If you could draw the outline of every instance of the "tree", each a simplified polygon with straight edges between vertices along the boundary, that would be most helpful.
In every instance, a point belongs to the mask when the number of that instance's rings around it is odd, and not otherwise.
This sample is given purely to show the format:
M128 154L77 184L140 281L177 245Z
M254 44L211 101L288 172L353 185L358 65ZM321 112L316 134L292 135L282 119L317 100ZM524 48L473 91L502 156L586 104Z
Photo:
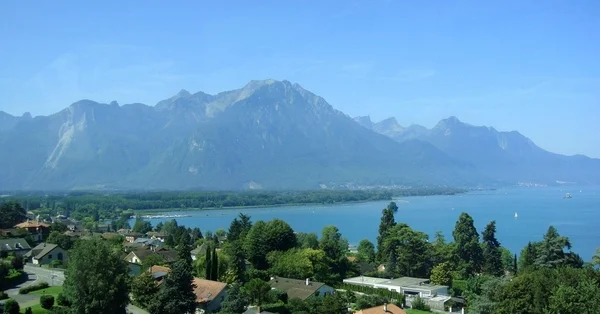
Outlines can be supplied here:
M128 267L118 252L115 252L109 244L101 239L94 238L90 240L82 240L78 242L70 253L68 267L65 273L64 292L71 303L71 307L75 313L85 313L89 314L102 313L126 313L126 307L129 302Z
M191 231L190 235L191 237L192 242L194 243L200 239L203 239L203 236L201 231L198 227L194 227Z
M556 288L550 297L548 308L548 313L598 313L600 310L600 287L597 282L590 278L586 278L574 287L569 285L561 284Z
M527 245L521 252L519 260L519 269L521 269L521 272L529 270L533 270L535 267L535 261L537 258L537 247L540 245L535 243L529 242Z
M241 239L236 241L229 242L224 246L223 250L230 260L230 268L229 270L232 276L230 279L230 282L246 282L246 264L244 252L242 243Z
M51 230L54 231L58 231L59 233L63 233L67 231L68 230L68 226L65 224L61 222L53 222L50 227Z
M413 230L407 225L402 223L396 225L389 230L386 238L383 244L383 250L388 253L388 257L395 256L397 268L395 270L402 276L425 277L429 277L431 262L431 250L427 234Z
M31 307L27 307L25 311L25 314L33 314L32 308Z
M445 262L447 262L454 266L455 263L455 251L452 243L447 243L444 234L440 231L436 231L432 245L432 264L436 265Z
M142 234L145 234L151 231L152 231L152 224L148 221L145 220L141 217L139 216L135 218L135 224L134 222L132 231L134 232L138 232Z
M251 279L244 287L249 296L251 300L252 304L259 306L262 305L266 298L268 293L271 289L270 285L266 282L259 279Z
M382 210L382 216L381 221L379 227L379 234L377 240L377 252L379 261L383 261L383 258L387 256L389 252L384 252L383 248L383 244L389 230L396 225L394 214L394 209L395 203L391 202L386 208ZM397 205L396 208L397 211Z
M221 311L227 313L243 313L250 302L245 290L243 290L239 284L233 284L230 289L222 304L222 308Z
M6 229L13 228L17 224L18 224L27 220L25 209L22 207L20 203L16 202L9 201L4 203L0 205L0 217L3 217L0 220L0 229Z
M285 252L275 251L268 254L268 261L271 266L269 269L270 273L277 276L290 278L301 279L316 277L321 269L329 268L324 252L320 250L306 249L293 249Z
M189 233L187 232L183 232L179 238L179 242L177 246L177 251L179 259L184 261L185 262L191 267L193 261L191 256L192 246L192 241Z
M518 261L517 256L515 253L512 267L512 272L515 276L518 272Z
M145 271L147 270L153 266L164 266L167 264L164 260L160 255L156 254L151 254L145 258L142 262L142 266L140 270Z
M62 248L66 250L70 250L71 249L73 245L73 241L72 237L69 236L64 234L57 231L52 231L48 237L46 241L48 243L55 244Z
M155 300L159 291L159 287L148 271L144 271L143 273L136 277L132 280L131 289L134 301L136 304L143 308L148 308L154 299Z
M44 295L40 296L40 304L42 308L50 310L54 305L54 301L55 302L54 296L50 295Z
M396 250L390 250L388 254L386 266L385 264L385 273L387 277L394 277L397 275L398 271L398 266L397 255Z
M9 314L19 314L20 312L20 307L18 303L18 302L13 299L9 299L4 302L4 310L3 308L4 313Z
M296 236L291 226L284 221L279 219L275 219L267 222L266 227L267 232L266 235L267 246L268 252L275 251L285 251L295 247L297 242Z
M343 238L337 227L333 226L327 226L323 228L320 244L320 248L324 251L326 256L332 260L339 260L340 258L344 258L346 253L348 249L348 241Z
M375 247L373 243L366 239L364 239L359 242L358 249L358 256L360 260L365 261L369 263L371 263L375 262Z
M218 272L219 267L219 263L218 256L216 250L216 248L213 248L212 254L211 269L211 279L209 280L217 281L219 277L219 270Z
M212 256L211 258L212 251L209 249L211 248L207 248L205 256L205 279L208 280L212 280Z
M439 264L434 267L431 272L430 280L431 284L438 285L442 285L451 286L452 282L452 269L450 263L446 262Z
M246 255L248 259L256 269L264 270L268 267L266 257L269 251L268 243L267 245L266 240L266 223L263 221L257 221L252 227L248 233L244 241L244 248Z
M24 268L23 257L19 256L15 256L10 262L12 267L17 270L21 270Z
M534 263L536 267L557 268L568 264L568 257L564 251L565 248L570 250L571 246L569 239L560 235L554 226L550 226L547 231L542 242L541 242L537 251L536 250L537 256Z
M148 309L152 314L171 314L194 313L196 308L196 296L194 293L194 287L191 266L181 259L173 264L172 270L167 276L163 283L164 287L160 291L156 299L150 305Z
M252 226L250 221L250 217L240 212L239 216L234 219L230 225L227 235L229 241L234 241L239 239L243 239L249 231Z
M483 255L481 247L479 244L479 235L474 225L472 217L466 213L462 213L457 222L453 234L456 245L456 251L457 255L460 260L460 269L464 276L471 276L481 271L483 260Z
M496 232L496 222L492 220L486 227L483 233L483 269L484 273L494 276L500 276L504 273L504 269L502 259L502 253L500 244L496 238L495 234Z
M300 232L296 234L298 244L297 245L299 248L304 249L318 249L319 247L319 242L317 234L313 233L304 233Z
M163 222L159 222L154 228L154 231L157 232L162 232L163 230L164 225Z

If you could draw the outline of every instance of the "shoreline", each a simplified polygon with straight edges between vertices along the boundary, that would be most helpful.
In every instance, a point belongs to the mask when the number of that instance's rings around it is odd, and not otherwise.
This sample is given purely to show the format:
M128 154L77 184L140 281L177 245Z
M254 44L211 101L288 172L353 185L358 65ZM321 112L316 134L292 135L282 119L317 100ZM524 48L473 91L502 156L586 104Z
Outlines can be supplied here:
M217 207L195 208L182 208L152 209L134 210L134 213L144 215L144 214L153 213L182 212L188 211L193 212L199 211L222 210L248 209L282 207L292 207L313 205L320 206L367 203L374 202L393 202L403 198L417 197L434 196L454 196L467 193L470 191L465 191L463 192L458 192L451 194L442 194L420 195L416 195L397 197L393 197L392 199L370 200L350 201L346 201L330 203L287 203L267 205L257 205L239 206Z

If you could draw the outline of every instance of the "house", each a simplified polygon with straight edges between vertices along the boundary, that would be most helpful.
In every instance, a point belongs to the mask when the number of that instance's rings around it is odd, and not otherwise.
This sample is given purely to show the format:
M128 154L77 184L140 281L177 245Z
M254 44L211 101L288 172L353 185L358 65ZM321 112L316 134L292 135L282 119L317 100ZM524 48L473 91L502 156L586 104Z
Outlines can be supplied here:
M356 312L353 313L356 314L379 314L383 313L396 314L406 314L407 312L401 308L393 304L385 304L383 305L374 307L366 309Z
M8 239L0 239L0 257L4 258L10 254L15 254L15 256L22 256L32 249L26 240L22 238L10 238Z
M125 233L125 238L127 242L133 243L136 239L143 237L143 234L135 232L130 232L126 234Z
M227 295L227 284L225 283L197 278L194 278L193 283L195 287L194 289L194 293L196 296L196 301L198 305L196 313L213 313L219 311L221 308L221 304Z
M42 223L35 221L28 220L28 221L15 225L15 228L24 229L31 233L34 241L39 242L43 240L44 235L45 235L49 234L50 230L50 225L43 223Z
M164 243L159 240L148 238L137 238L133 243L141 244L144 247L150 247L159 248L164 246Z
M310 279L302 280L293 279L287 278L276 277L272 277L269 283L272 288L283 291L287 293L289 299L298 298L302 300L305 300L313 296L324 296L329 294L333 294L335 290L331 287L323 283L310 281Z
M108 240L116 238L122 235L119 235L121 234L110 232L105 232L100 235L103 239Z
M125 235L130 233L131 231L128 229L120 229L116 231L118 232L116 233L122 234L120 235Z
M153 279L155 280L160 284L168 274L172 270L168 267L155 265L155 266L150 267L149 272L150 272Z
M55 261L58 261L62 263L66 262L68 259L68 252L55 244L41 243L23 256L35 265L47 265Z
M412 300L414 300L417 296L421 298L433 309L444 311L446 302L450 301L451 297L449 295L447 286L429 284L429 279L408 277L403 277L395 279L378 278L374 277L361 276L353 278L344 279L343 282L350 285L363 286L380 289L384 289L397 292L402 293L406 296L406 304L410 305Z
M145 247L145 248L138 249L131 252L125 257L125 260L130 263L142 265L144 261L151 256L157 256L161 258L165 263L170 264L178 260L179 260L178 253L175 251L162 248L157 249Z
M165 240L167 237L167 235L165 233L161 232L149 232L145 235L147 236L154 240L157 240L161 242L165 242Z

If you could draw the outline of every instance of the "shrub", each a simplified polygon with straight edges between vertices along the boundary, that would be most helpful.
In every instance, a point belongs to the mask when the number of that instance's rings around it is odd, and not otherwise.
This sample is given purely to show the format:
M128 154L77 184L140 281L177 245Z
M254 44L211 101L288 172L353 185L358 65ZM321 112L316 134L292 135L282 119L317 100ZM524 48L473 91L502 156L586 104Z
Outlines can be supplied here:
M54 305L55 300L53 296L51 295L42 295L40 298L40 304L42 308L47 309L51 309Z
M8 299L8 295L3 291L0 291L0 300L3 300Z
M11 260L11 264L13 268L18 270L22 270L24 266L23 259L20 257L16 257Z
M67 307L71 305L70 301L61 293L59 293L56 299L56 301L57 305L62 306L67 306Z
M20 307L18 303L14 300L12 299L8 299L4 304L4 308L3 313L8 314L19 314L20 312Z
M25 311L25 314L33 314L33 312L31 308L32 307L27 307Z
M19 294L27 294L30 292L48 288L49 286L50 285L46 282L40 282L40 283L32 285L19 289Z
M411 303L411 307L414 309L424 311L429 311L431 310L430 306L425 303L425 302L421 297L417 296Z

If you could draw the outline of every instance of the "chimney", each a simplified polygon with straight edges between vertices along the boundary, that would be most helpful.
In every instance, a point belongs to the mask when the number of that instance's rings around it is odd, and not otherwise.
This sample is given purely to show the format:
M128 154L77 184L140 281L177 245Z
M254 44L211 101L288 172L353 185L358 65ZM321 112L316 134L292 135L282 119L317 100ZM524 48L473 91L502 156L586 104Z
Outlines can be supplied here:
M306 278L306 286L310 285L310 279L308 278Z
M384 303L383 308L384 313L387 313L388 312L387 307L387 303Z

